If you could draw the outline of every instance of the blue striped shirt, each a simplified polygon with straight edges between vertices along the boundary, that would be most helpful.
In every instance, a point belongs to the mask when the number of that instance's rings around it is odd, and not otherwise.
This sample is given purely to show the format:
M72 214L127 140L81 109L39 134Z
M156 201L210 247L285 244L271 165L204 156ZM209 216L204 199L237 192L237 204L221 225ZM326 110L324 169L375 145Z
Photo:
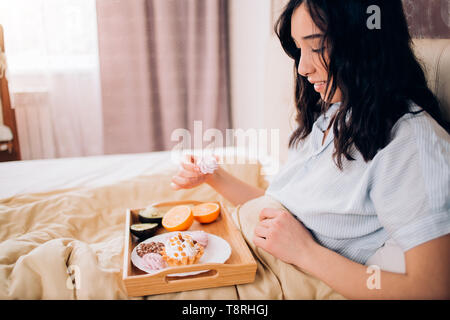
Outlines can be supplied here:
M328 126L334 113L338 110L340 102L331 106L328 111L317 119L309 136L299 144L297 148L289 150L288 160L271 182L266 193L280 202L310 230L318 243L352 260L363 264L389 239L393 239L404 252L420 244L450 233L450 137L444 129L425 112L404 115L395 125L392 130L392 139L388 145L379 151L371 161L365 162L360 153L355 151L355 161L343 160L343 172L338 169L332 157L334 149L333 138L333 130L330 130L322 146L323 132ZM417 106L413 106L413 110L420 110Z

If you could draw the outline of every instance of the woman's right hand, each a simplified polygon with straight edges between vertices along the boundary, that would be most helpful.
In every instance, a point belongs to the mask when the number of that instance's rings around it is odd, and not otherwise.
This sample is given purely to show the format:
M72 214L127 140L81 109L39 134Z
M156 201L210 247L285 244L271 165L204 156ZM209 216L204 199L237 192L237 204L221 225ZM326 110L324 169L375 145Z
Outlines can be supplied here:
M206 174L202 173L199 167L195 164L197 160L191 155L187 157L187 161L182 161L181 166L179 170L176 175L172 177L171 183L171 187L176 190L183 189L188 189L196 187L200 185L206 181L207 177L212 174Z
M217 165L209 167L204 161L199 167L197 159L192 154L183 160L177 174L171 178L171 187L176 190L183 189L188 189L196 187L203 183L207 183L211 187L218 193L231 202L235 206L242 204L250 200L265 195L265 190L261 188L253 186L235 177ZM207 172L214 172L204 174L200 169L200 167ZM215 156L218 163L219 161L218 156ZM215 167L214 171L211 167Z

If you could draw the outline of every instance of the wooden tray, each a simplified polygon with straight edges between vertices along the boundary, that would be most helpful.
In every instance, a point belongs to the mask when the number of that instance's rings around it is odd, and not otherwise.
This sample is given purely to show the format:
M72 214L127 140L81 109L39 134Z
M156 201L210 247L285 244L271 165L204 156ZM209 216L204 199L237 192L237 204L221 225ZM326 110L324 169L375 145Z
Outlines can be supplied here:
M206 288L226 286L253 282L255 277L257 265L240 232L236 227L231 219L231 215L223 204L219 203L221 210L219 217L215 222L208 224L201 224L195 221L188 231L201 230L216 235L228 241L232 250L231 255L225 263L210 263L171 267L164 269L157 273L149 274L135 267L131 261L131 254L135 246L140 242L128 230L133 223L139 223L138 216L139 209L128 209L126 216L123 273L123 281L129 296L142 296L163 293L176 292ZM160 202L152 205L163 210L177 205L186 204L196 205L202 202L188 200L186 201ZM199 274L186 276L168 276L173 274L200 270L210 270ZM156 234L167 233L165 229L161 227Z

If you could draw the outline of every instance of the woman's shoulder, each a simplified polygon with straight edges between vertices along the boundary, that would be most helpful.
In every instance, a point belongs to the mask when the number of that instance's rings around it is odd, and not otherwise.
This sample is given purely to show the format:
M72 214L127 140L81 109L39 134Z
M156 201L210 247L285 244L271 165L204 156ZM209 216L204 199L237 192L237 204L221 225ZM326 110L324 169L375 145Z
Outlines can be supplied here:
M392 129L391 141L382 149L377 154L374 159L391 165L404 165L403 171L411 163L415 163L421 167L424 171L436 170L440 171L446 168L450 168L450 136L444 128L429 114L416 105L413 105L411 109L412 113L405 114L397 121ZM441 168L435 168L436 165Z
M404 115L398 120L392 129L392 139L391 143L397 141L403 142L407 141L414 142L417 144L434 142L435 143L437 142L449 145L450 141L450 136L444 128L427 112L415 104L412 104L410 110L411 112Z

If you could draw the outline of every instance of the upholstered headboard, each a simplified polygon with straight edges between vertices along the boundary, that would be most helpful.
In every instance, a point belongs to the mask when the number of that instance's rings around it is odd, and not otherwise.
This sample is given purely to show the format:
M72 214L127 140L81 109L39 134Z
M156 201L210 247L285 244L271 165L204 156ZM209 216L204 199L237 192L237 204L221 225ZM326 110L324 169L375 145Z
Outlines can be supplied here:
M414 48L416 55L422 63L424 67L430 89L432 90L439 100L444 113L448 121L450 121L450 39L414 39Z

